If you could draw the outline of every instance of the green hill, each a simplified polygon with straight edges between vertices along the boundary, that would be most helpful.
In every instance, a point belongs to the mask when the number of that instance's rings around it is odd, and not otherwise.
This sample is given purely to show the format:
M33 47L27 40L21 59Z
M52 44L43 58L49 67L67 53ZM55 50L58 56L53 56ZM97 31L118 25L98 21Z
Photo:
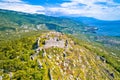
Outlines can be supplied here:
M72 80L76 79L89 80L115 80L119 80L120 78L119 76L120 74L112 65L111 67L112 62L109 62L109 59L114 62L116 67L120 65L112 58L106 50L99 46L91 44L91 43L76 39L70 35L67 35L60 33L52 31L39 32L37 31L38 32L34 32L28 33L30 32L25 33L21 33L21 38L17 36L15 37L8 40L4 40L0 41L0 62L1 66L0 67L1 71L0 73L3 79L3 80L7 80L11 79L20 80L47 80L57 79L64 80Z
M60 18L47 16L38 14L30 14L18 12L5 10L0 10L0 27L1 25L0 29L1 31L10 30L14 30L18 29L18 30L22 28L23 30L23 28L33 30L42 30L40 29L44 30L42 29L56 30L60 32L65 32L74 33L75 31L80 32L82 28L82 26L85 26L81 23L78 23L66 18ZM77 29L76 27L77 25Z
M116 53L119 53L118 49L110 47L103 45L103 42L108 43L106 44L112 43L107 40L109 42L105 42L104 37L102 38L99 36L102 40L99 39L99 41L95 42L95 40L89 38L92 37L90 36L95 37L94 35L90 34L82 34L84 29L85 24L75 22L71 20L64 18L59 18L42 15L34 14L28 14L19 12L3 10L0 10L0 79L3 80L120 80L120 57L118 55L112 53L112 52Z

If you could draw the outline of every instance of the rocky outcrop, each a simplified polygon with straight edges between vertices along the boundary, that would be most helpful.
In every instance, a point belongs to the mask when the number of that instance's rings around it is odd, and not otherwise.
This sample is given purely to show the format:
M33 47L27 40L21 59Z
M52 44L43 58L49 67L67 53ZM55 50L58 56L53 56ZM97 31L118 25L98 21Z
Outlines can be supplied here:
M42 56L43 57L47 56L46 55L46 53L45 49L42 49L42 53L43 51Z
M34 54L30 56L30 59L33 60L36 58L41 50L40 46L39 48L36 49Z
M65 44L64 46L65 43L64 40L60 40L57 38L50 38L50 39L45 41L44 49L45 48L46 50L46 48L55 47L64 48Z
M49 80L57 79L58 80L85 80L89 79L93 80L97 80L98 78L103 79L107 79L105 80L111 79L111 80L115 79L115 73L110 70L106 66L106 58L105 60L104 56L98 56L94 54L89 54L92 53L86 47L78 45L78 44L71 39L65 37L64 35L56 34L55 32L53 33L48 33L42 36L41 41L38 38L37 40L37 44L38 48L35 49L35 52L32 56L31 54L31 59L35 61L37 60L37 62L39 69L44 69L43 65L44 65L46 70L49 70L47 71L46 71L48 75ZM44 44L40 45L38 45L44 42ZM62 38L60 38L61 36L62 36ZM41 53L40 54L40 55L37 54ZM105 70L106 68L107 70L107 71ZM63 39L63 35L64 37ZM41 43L39 43L40 41ZM88 77L90 78L87 78Z
M13 74L14 73L10 72L9 73L10 80L12 80Z
M105 64L106 60L106 59L102 56L100 56L100 60L104 62Z
M43 67L41 62L39 61L41 60L37 60L38 66L40 69Z
M39 48L39 45L40 39L39 37L36 41L36 48Z
M67 55L65 51L63 54L64 59L66 56L67 58Z
M34 54L30 56L31 61L32 60L36 59L34 58L37 57L39 53L42 49L39 45L40 39L39 37L36 41L36 43L35 47L36 45L35 52Z
M48 72L49 80L53 80L51 72L51 69L48 69Z
M114 73L109 71L110 70L105 69L106 72L109 76L111 80L115 78L115 77Z
M4 77L0 76L0 80L4 79L2 78Z

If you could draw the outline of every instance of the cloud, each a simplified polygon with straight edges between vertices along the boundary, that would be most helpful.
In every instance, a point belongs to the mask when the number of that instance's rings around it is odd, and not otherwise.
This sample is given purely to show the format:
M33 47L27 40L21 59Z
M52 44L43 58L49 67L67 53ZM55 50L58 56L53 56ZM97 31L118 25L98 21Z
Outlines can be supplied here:
M71 2L66 2L61 4L60 7L54 7L47 9L51 11L49 12L53 12L51 14L59 13L56 15L60 14L61 15L74 16L79 17L77 16L82 16L93 17L98 19L107 20L116 20L120 19L120 4L113 2L113 0L71 0ZM95 3L99 3L99 5L97 4Z
M18 2L23 2L20 0L1 0L4 2L15 2L13 3Z
M6 9L11 10L24 12L29 13L33 13L46 14L44 13L45 9L43 6L35 5L31 5L24 2L20 0L2 0L2 2L0 2L0 8L2 9Z
M41 5L43 6L39 5L31 5L27 3L22 1L23 0L2 0L0 3L0 8L3 9L7 9L16 11L20 11L30 13L34 13L43 14L55 16L72 16L77 17L82 16L93 17L98 19L107 20L120 20L120 3L117 3L112 0L72 0L65 2L64 0L64 2L57 5L49 6L48 4L47 6Z

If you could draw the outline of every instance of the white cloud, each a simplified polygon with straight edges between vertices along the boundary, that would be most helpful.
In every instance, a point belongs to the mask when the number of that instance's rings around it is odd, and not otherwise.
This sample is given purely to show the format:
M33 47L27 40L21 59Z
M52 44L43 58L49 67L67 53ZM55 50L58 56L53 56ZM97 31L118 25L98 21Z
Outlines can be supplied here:
M65 15L68 16L83 16L92 17L104 20L117 20L119 19L120 21L120 4L118 3L113 2L113 0L72 0L69 2L65 2L61 4L60 4L57 6L51 6L53 7L48 6L32 5L26 3L21 0L2 0L0 3L0 8L3 9L7 9L12 10L25 12L30 13L36 13L50 15L65 16ZM97 3L101 3L99 4L95 4ZM106 3L105 4L101 4L102 3Z
M1 0L4 2L23 2L20 0Z
M96 2L105 2L110 3L114 1L112 0L71 0L71 2L83 3L89 5L91 5L95 3Z
M66 2L60 5L60 7L54 7L47 9L51 11L51 12L58 13L61 15L78 16L83 16L92 17L104 20L113 20L120 19L120 4L113 2L113 0L71 0L71 2ZM95 3L99 2L100 2L108 4L109 5L100 4L102 5L95 4ZM81 6L81 4L83 4L86 6ZM112 6L115 5L117 6Z
M44 12L45 8L42 6L32 5L26 4L28 3L23 2L20 0L3 0L3 2L0 2L0 8L2 9L6 9L11 10L24 12L29 13L33 13L46 14Z
M61 7L66 7L75 6L79 4L75 2L73 2L69 3L65 2L66 3L61 4Z

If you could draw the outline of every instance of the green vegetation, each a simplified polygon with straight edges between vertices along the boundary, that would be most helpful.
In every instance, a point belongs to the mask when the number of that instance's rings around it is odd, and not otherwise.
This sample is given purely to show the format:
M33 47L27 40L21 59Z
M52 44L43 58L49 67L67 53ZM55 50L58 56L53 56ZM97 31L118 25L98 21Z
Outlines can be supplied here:
M75 31L80 32L81 32L82 28L82 26L85 26L81 23L78 23L69 19L65 18L60 18L47 16L38 14L30 14L18 12L13 11L1 10L0 8L0 30L3 31L18 31L22 29L23 31L23 29L26 30L26 29L29 30L47 30L47 29L51 30L55 30L60 32L75 33ZM76 27L77 25L77 29Z
M104 41L99 41L91 39L90 40L90 36L95 37L95 35L89 34L81 34L84 26L86 26L81 23L78 23L68 19L63 18L59 18L41 15L35 14L29 14L18 12L4 10L0 10L0 76L1 78L1 75L3 80L11 80L9 79L18 80L50 80L50 78L54 79L55 80L72 80L76 79L85 80L119 80L120 78L120 54L118 49L120 46L117 44L112 47L113 43L110 47L102 44L105 43L109 44L108 42ZM65 40L65 44L64 48L56 47L55 46L48 48L44 48L45 43L46 45L46 40L48 40L51 39L58 41L63 40L63 43ZM50 31L48 30L53 30L61 32L59 35L57 32ZM39 37L40 41L36 42ZM119 40L119 38L113 38L115 39ZM102 37L102 39L104 38L106 37ZM105 40L109 38L107 37L107 38Z
M109 70L109 71L114 73L115 77L116 80L119 79L119 62L117 62L115 58L109 55L108 56L108 52L97 44L95 46L95 44L80 40L79 40L75 38L70 35L68 36L64 36L66 35L61 36L62 39L67 39L71 48L67 50L66 54L66 58L64 58L63 53L64 53L64 49L60 48L53 48L45 49L47 54L44 58L43 55L42 57L43 51L40 51L38 56L34 59L36 60L31 60L30 57L31 55L35 54L33 47L35 43L37 38L40 37L41 39L39 44L42 44L39 46L43 46L43 42L48 38L45 38L47 32L49 31L44 31L40 32L38 31L34 31L32 32L20 33L13 36L12 35L8 37L9 39L10 40L2 39L0 42L0 61L1 67L0 65L1 75L3 75L3 80L9 80L10 78L10 74L12 75L12 79L23 80L23 79L28 80L45 80L49 79L48 73L48 69L52 69L52 78L57 79L68 79L70 75L77 77L80 74L79 78L83 80L87 80L91 79L93 80L98 78L100 79L104 79L109 80L107 79L111 78L108 72L105 72L105 70ZM103 56L106 58L107 62L108 63L103 63L102 61L98 60L96 62L96 55ZM86 65L86 70L88 70L87 74L90 76L85 77L86 73L83 67L85 67ZM42 64L42 68L39 68L38 59ZM83 61L79 64L78 63L80 63L76 61L80 59ZM69 65L68 69L66 69L67 67L67 65ZM63 77L62 76L62 74L66 75ZM20 37L16 35L20 35L22 37ZM54 35L51 35L51 37L54 37ZM92 69L89 69L89 67L92 67ZM64 74L64 72L65 70L66 74ZM94 78L91 76L95 76L95 78ZM99 74L95 74L98 73L99 71ZM59 67L58 65L59 63Z
M77 43L75 44L78 44L85 47L87 49L96 54L100 56L102 56L106 59L107 63L114 67L119 73L120 71L120 58L118 54L118 56L114 54L113 56L111 53L112 52L120 53L118 52L117 51L117 50L113 48L105 47L103 44L94 42L91 43L89 42L77 39L76 40L73 36L69 36ZM93 48L93 46L94 46L94 47Z
M19 34L22 36L21 38L17 37L17 34L15 40L14 37L11 36L11 39L7 40L6 41L7 37L5 40L0 41L0 64L1 64L0 68L2 71L2 73L6 73L4 74L11 72L13 72L14 76L13 79L21 80L26 79L24 80L36 79L34 80L39 79L43 79L44 71L44 69L41 69L41 71L38 67L37 69L38 64L36 62L32 61L31 61L29 56L35 52L32 50L32 46L35 42L36 36L38 35L33 35L37 32L33 32L33 33L26 34L29 34L25 36L25 33L23 37L23 34ZM3 80L7 80L5 76L3 76ZM32 35L28 35L30 34L31 34Z

